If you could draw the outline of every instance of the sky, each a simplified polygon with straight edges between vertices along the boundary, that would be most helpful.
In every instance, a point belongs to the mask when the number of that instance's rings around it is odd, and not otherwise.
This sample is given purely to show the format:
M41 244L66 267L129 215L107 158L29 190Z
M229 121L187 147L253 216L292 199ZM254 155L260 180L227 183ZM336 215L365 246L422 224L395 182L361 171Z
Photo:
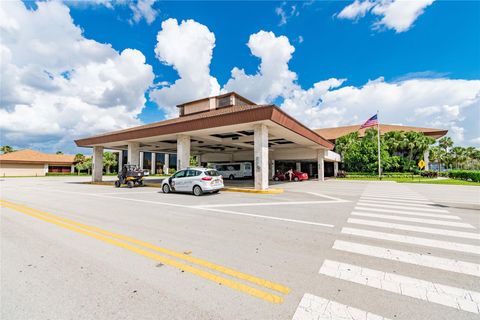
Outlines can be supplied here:
M225 1L202 2L139 0L93 0L89 1L0 1L0 51L1 55L0 112L1 145L10 145L17 149L31 148L47 152L90 153L89 149L77 148L72 140L95 134L175 117L179 103L225 92L234 91L260 104L274 103L311 128L360 124L378 111L380 123L398 124L447 129L457 145L480 147L480 1L400 0L311 1L251 1L247 2Z

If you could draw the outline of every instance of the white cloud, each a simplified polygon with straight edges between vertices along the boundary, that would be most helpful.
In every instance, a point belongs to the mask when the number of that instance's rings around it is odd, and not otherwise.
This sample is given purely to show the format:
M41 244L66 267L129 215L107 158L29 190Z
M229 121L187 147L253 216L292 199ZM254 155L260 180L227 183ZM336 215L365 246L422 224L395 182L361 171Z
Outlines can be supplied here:
M347 80L333 78L315 83L311 88L305 89L298 84L296 73L290 70L288 64L295 49L285 36L276 36L271 32L261 31L252 35L247 45L254 56L260 58L260 67L255 75L246 75L244 70L237 67L232 70L232 76L222 91L235 91L258 103L270 103L279 99L284 101L279 105L291 115L313 128L328 127L361 123L380 109L380 121L385 123L435 127L448 129L455 140L459 142L478 136L477 122L470 123L471 113L478 114L480 110L480 80L471 80L440 78L416 78L408 77L402 81L387 82L382 77L369 82L362 86L342 86Z
M205 26L193 20L189 20L183 21L179 24L176 19L168 19L162 23L162 28L157 35L157 43L155 50L157 58L165 64L173 67L178 73L179 79L169 86L165 86L159 89L152 90L150 96L162 109L166 111L167 117L174 117L178 115L175 105L187 101L218 94L221 89L216 78L210 76L210 64L215 44L215 35Z
M117 6L124 6L128 5L132 12L132 16L129 21L131 23L139 23L143 18L147 24L151 24L155 20L159 13L159 10L155 9L154 4L159 0L85 0L63 0L68 5L73 5L79 7L84 7L89 6L100 5L104 6L109 9L113 9Z
M280 6L275 8L275 12L280 18L279 26L285 25L288 21L289 20L293 17L299 16L299 12L296 4L291 5L291 3L287 3L285 0Z
M23 2L0 2L0 17L7 16L8 20L0 19L0 30L2 34L0 42L2 84L1 89L2 100L0 108L2 143L20 146L27 146L43 142L43 147L50 151L61 146L73 150L73 139L86 135L127 127L139 123L138 116L144 106L145 100L144 94L151 84L154 76L150 65L146 64L144 55L137 50L126 49L120 53L116 51L108 44L102 44L84 37L80 28L74 25L68 7L58 2L39 2L37 10L27 10Z
M362 1L358 0L355 0L353 3L345 7L337 16L340 18L355 20L359 18L364 17L367 12L368 11L374 6L374 2L373 2L366 0Z
M276 37L273 32L262 31L251 35L247 44L253 55L261 59L258 71L253 75L247 75L244 70L237 67L233 68L231 72L231 77L224 87L224 91L236 91L259 103L266 103L292 90L297 86L293 83L297 78L296 73L289 70L288 64L295 49L290 43L287 37L283 36Z
M379 29L383 28L394 29L397 33L404 32L410 29L418 17L423 14L425 8L432 4L435 0L362 0L355 0L353 3L345 7L337 16L337 17L345 19L356 20L365 16L368 11L372 14L381 17L381 19L373 24L374 29Z

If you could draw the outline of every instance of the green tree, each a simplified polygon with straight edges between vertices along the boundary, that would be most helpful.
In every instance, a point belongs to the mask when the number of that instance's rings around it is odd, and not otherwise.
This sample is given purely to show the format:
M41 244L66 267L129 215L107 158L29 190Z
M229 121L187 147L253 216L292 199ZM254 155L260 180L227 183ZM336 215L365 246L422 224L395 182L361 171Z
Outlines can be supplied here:
M80 173L79 167L82 167L81 163L83 163L84 162L86 158L85 157L82 153L77 153L74 158L75 168L77 171L78 176Z
M117 161L115 154L111 152L104 152L103 155L103 164L106 169L106 173L108 174L110 173L110 169L112 166L116 166L118 162Z
M78 173L79 173L86 170L89 175L92 167L92 158L90 157L87 158L85 158L84 161L76 163L75 166L76 169Z
M11 146L7 145L3 146L1 146L0 149L0 151L4 152L2 153L4 154L9 153L15 151Z

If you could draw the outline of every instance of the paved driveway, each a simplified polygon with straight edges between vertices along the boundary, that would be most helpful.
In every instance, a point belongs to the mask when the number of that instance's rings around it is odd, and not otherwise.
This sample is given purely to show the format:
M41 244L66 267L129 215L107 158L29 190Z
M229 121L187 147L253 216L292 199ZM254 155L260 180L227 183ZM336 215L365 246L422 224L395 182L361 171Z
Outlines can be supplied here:
M435 186L349 181L306 182L284 184L284 194L270 195L224 192L199 198L182 194L163 194L154 188L116 189L112 187L80 184L85 178L46 178L4 179L0 181L2 196L1 319L350 319L478 319L480 298L480 237L479 233L480 187Z

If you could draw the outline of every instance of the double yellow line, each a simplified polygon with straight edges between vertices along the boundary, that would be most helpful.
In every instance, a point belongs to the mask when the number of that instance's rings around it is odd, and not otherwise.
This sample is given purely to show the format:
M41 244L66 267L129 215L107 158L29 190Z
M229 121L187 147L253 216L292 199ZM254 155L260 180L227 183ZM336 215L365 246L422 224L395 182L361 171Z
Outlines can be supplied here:
M288 287L216 264L211 262L142 241L126 236L111 232L95 227L86 225L75 221L44 212L19 204L4 200L0 200L0 206L11 209L53 224L58 226L99 240L130 251L184 271L195 275L204 278L269 302L278 304L283 303L283 297L215 274L144 249L148 249L215 271L283 294L288 294L290 290Z

